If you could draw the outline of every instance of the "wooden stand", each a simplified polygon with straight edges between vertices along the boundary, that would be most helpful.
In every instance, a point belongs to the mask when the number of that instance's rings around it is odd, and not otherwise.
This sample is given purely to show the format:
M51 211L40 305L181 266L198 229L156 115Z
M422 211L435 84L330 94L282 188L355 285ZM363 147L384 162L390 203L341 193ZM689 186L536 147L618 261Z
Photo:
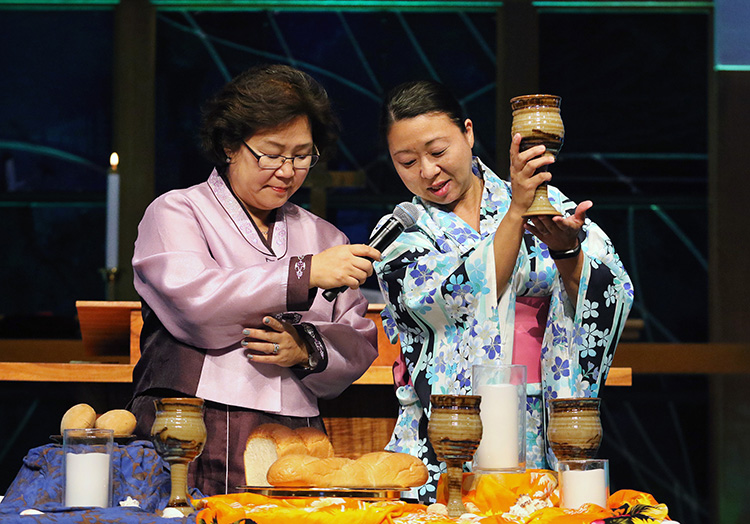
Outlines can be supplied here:
M79 312L84 350L80 350L78 341L62 341L62 346L76 346L75 359L69 362L49 361L0 362L0 380L11 381L88 382L102 382L125 383L132 382L132 371L140 356L140 333L143 323L139 301L80 301L76 303ZM390 343L384 331L380 314L383 304L370 304L366 316L374 321L378 329L379 355L368 370L353 384L360 385L393 385L392 367L399 353L399 344ZM632 382L632 368L611 368L606 381L607 385L631 386ZM24 348L30 348L32 344L39 345L41 341L3 341ZM61 341L53 341L59 349ZM77 360L82 353L84 360Z
M139 336L142 327L141 304L136 301L119 302L113 301L77 301L76 305L78 310L82 336L82 341L33 341L29 340L15 341L5 341L24 352L25 362L0 362L0 380L11 381L50 382L132 383L132 371L140 356ZM28 355L40 347L54 347L57 352L66 356L55 355L55 361L51 360L40 362Z
M139 336L142 325L141 310L141 303L137 301L77 301L76 306L78 313L85 355L92 361L135 364L140 357Z

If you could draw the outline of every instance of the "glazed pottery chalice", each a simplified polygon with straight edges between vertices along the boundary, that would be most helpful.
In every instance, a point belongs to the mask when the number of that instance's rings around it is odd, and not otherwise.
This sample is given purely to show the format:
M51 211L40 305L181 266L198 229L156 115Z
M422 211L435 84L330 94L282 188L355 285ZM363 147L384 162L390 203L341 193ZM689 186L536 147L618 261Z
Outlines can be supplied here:
M465 513L466 509L462 501L462 488L463 464L472 460L474 454L480 442L482 434L482 426L480 416L480 396L462 395L430 395L431 413L428 425L428 437L438 459L446 463L449 499L447 508L450 518L456 518Z
M564 136L564 127L560 113L561 97L555 95L541 94L533 94L515 97L510 100L512 112L512 137L517 133L521 134L520 150L524 151L540 144L546 147L546 155L557 156L563 144ZM537 187L532 204L523 216L530 217L543 215L550 216L558 216L562 214L549 202L547 194L547 184L544 183ZM548 166L541 168L546 171Z
M549 445L558 460L567 460L590 459L594 458L599 448L602 437L602 427L600 417L600 398L560 398L548 400L549 423L547 430Z
M151 433L151 440L158 454L170 465L171 487L171 495L166 508L175 508L184 515L189 515L195 511L187 494L187 477L188 465L200 455L203 450L207 436L206 428L203 417L203 400L199 398L164 398L155 401L156 414Z

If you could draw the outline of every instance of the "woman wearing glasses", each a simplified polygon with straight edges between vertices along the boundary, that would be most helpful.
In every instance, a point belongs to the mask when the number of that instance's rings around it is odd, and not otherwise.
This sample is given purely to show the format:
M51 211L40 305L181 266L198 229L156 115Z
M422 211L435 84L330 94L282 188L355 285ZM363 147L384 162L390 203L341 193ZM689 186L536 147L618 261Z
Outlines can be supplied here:
M138 435L147 438L154 418L154 398L195 395L206 400L205 421L209 432L205 449L191 469L189 482L207 495L226 493L245 483L242 455L249 432L262 423L277 422L293 428L311 426L323 429L317 398L336 396L366 371L377 355L375 325L364 317L368 303L357 289L373 271L369 259L379 260L379 252L365 245L350 245L344 234L325 221L288 201L301 186L313 164L335 144L337 127L325 90L309 75L287 66L276 65L251 69L229 82L203 110L202 147L216 167L205 183L161 195L147 209L139 228L133 261L135 287L142 299L144 324L141 336L142 357L134 371L135 395L130 407L138 419ZM323 299L317 289L351 287L332 302Z

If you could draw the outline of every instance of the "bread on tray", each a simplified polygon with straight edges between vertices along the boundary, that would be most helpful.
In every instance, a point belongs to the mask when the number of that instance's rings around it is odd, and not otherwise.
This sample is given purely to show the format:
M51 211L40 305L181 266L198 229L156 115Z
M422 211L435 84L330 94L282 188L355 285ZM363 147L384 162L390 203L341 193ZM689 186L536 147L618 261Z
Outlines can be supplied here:
M428 478L428 470L421 460L409 454L383 451L368 453L355 460L341 457L318 458L307 455L292 454L281 457L270 466L267 473L267 480L274 487L358 488L406 488L424 485Z
M259 426L250 434L247 440L244 453L244 460L246 484L252 486L269 486L266 476L269 467L281 457L292 454L322 458L333 457L333 450L330 440L322 431L310 427L306 427L293 430L280 424L269 423Z

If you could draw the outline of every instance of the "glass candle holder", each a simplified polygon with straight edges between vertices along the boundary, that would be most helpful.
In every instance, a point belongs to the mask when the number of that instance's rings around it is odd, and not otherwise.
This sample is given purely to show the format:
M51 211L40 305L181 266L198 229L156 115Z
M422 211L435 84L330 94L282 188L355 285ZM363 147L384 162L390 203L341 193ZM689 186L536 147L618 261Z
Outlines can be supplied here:
M480 472L524 472L526 464L526 365L474 365L472 369L472 392L481 397L482 406L481 417L483 429L482 440L474 457L473 470Z
M561 497L560 506L569 509L577 509L587 503L595 504L606 509L609 495L609 471L608 460L604 459L580 459L558 461L558 472Z
M112 490L112 462L114 431L110 429L87 428L89 429L67 429L63 431L64 505L70 507L107 507L111 506Z

